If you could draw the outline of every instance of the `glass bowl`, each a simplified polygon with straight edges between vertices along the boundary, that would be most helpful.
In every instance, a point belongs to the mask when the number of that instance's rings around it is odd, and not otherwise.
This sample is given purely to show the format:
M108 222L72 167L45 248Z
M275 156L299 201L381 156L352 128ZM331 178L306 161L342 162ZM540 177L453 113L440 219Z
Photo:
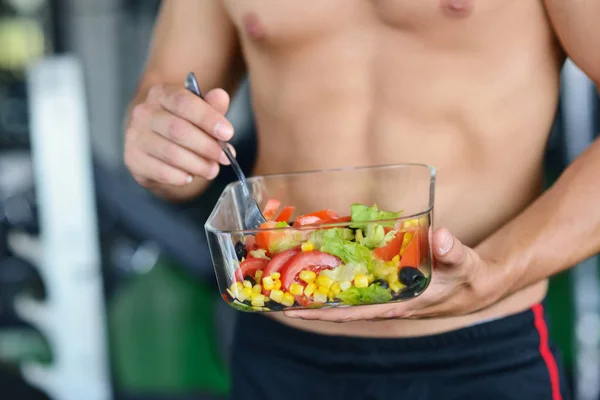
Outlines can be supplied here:
M432 270L432 254L430 239L432 230L435 186L435 168L422 164L395 164L256 176L248 179L250 189L268 222L256 230L245 230L239 201L242 191L239 182L229 184L223 191L205 225L206 232L219 289L223 299L236 309L254 312L280 311L289 309L345 307L405 301L423 293L430 283Z

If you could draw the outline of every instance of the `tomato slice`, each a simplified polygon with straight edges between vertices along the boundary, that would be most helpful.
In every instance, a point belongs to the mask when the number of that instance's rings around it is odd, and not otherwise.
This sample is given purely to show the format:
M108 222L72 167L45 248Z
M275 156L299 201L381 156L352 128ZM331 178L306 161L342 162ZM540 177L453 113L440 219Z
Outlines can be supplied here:
M269 244L273 239L274 235L281 234L281 232L271 231L260 231L262 229L272 229L276 227L276 221L269 221L259 226L259 231L256 236L255 242L258 247L265 250L269 250Z
M299 295L295 296L295 300L303 307L307 307L313 303L307 296L303 294L304 295Z
M338 218L337 214L334 210L326 209L311 213L302 215L297 218L294 223L294 226L300 226L304 225L322 223L322 221L334 220Z
M299 283L298 276L301 271L306 269L316 272L325 269L331 269L336 267L342 262L339 258L329 254L315 250L311 251L301 252L291 258L281 270L281 278L282 286L285 290L289 290L291 284L295 282Z
M319 221L318 224L321 225L337 223L344 223L351 222L351 218L350 216L346 216L348 217L335 218L323 220ZM322 228L325 229L329 229L327 228Z
M290 259L296 255L301 251L299 247L295 248L281 252L271 259L268 264L264 270L263 275L267 276L275 272L280 272L281 270Z
M269 260L262 258L250 258L243 261L240 265L238 269L236 269L235 274L236 281L242 282L246 276L250 276L254 277L255 273L259 270L263 270L268 264Z
M291 206L285 206L282 210L281 212L276 219L277 222L287 222L291 219L294 209L295 211L295 207Z
M281 252L271 259L263 271L263 277L269 276L272 273L276 272L280 272L281 270L290 259L299 253L301 250L298 246L298 248L291 249ZM263 294L269 296L270 290L263 289Z
M395 256L399 254L402 244L405 232L399 231L390 242L387 243L385 247L376 248L373 252L374 256L381 260L386 261L391 261Z
M273 220L281 204L282 203L278 200L274 199L269 199L266 204L264 208L262 213L266 220L269 221Z
M420 265L421 257L421 231L416 231L413 237L406 247L400 261L400 267L410 266L411 267L417 267Z

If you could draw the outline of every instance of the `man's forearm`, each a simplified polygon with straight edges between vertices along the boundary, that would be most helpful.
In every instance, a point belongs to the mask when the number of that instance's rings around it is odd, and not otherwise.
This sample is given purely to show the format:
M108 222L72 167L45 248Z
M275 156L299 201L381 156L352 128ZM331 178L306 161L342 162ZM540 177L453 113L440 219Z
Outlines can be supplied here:
M483 242L475 249L482 257L496 267L505 269L510 287L509 294L563 271L592 256L600 251L600 139L597 140L568 167L554 185L549 189L517 217Z

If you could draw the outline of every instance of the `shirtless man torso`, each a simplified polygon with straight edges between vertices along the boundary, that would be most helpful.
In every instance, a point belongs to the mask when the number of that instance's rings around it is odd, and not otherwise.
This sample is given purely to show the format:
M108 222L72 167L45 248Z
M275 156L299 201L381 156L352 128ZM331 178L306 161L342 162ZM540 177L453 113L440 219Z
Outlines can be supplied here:
M258 157L253 173L262 174L361 165L414 162L434 165L437 171L435 225L445 227L466 246L475 247L528 207L542 192L542 160L557 108L561 67L565 60L565 50L589 74L600 73L598 42L586 44L600 8L583 0L315 0L165 0L158 19L147 67L139 87L126 136L125 162L138 182L166 199L177 201L199 196L217 171L209 172L208 152L217 160L219 152L208 138L214 134L214 115L195 121L185 113L194 106L200 116L205 103L186 94L182 83L188 71L195 71L204 93L219 87L232 94L244 73L248 73L258 134ZM315 320L292 319L278 313L272 318L296 329L329 335L398 338L441 334L522 312L543 301L547 288L547 279L541 279L476 312L440 318L348 322L341 324ZM220 91L212 91L205 98L222 115L227 108L227 97ZM583 54L594 47L597 54L588 57ZM187 172L195 177L191 184L186 181ZM597 13L593 22L584 15Z

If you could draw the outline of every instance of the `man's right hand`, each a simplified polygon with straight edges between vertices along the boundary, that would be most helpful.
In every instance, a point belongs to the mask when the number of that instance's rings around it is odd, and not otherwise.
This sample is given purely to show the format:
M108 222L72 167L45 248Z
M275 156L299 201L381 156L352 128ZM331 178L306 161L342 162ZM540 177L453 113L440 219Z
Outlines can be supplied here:
M230 97L223 89L214 89L207 93L204 100L180 86L156 85L149 90L145 100L134 107L131 114L130 122L125 135L124 161L136 181L142 186L164 197L181 200L199 195L219 173L219 164L230 164L216 139L229 141L234 134L232 125L224 116L229 106Z

